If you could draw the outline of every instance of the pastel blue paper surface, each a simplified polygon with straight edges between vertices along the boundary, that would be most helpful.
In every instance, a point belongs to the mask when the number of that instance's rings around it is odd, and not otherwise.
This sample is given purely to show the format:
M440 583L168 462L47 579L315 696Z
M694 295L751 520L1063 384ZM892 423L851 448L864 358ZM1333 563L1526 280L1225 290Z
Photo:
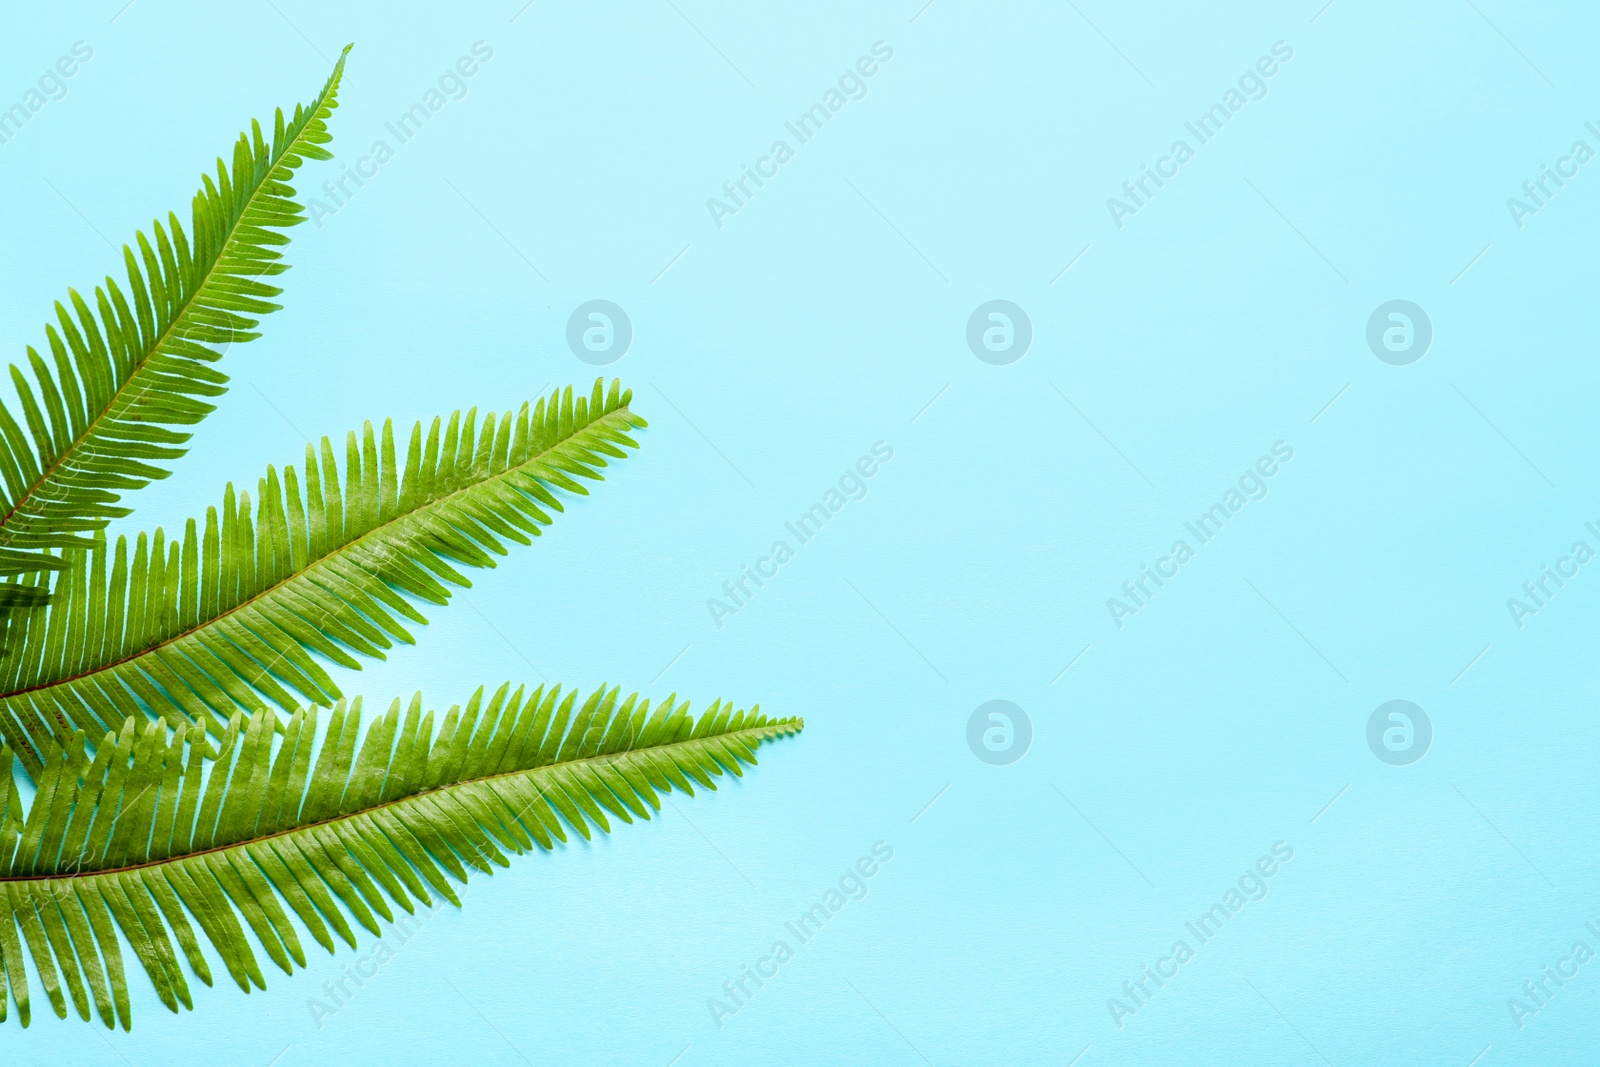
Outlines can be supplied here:
M294 232L282 311L225 361L235 383L173 477L141 494L126 530L179 523L325 434L477 406L506 410L554 385L619 375L650 422L640 449L528 549L515 549L404 648L339 684L381 704L419 689L441 709L499 681L597 683L805 716L805 733L763 748L758 769L606 837L520 858L414 929L269 977L266 992L195 986L195 1011L172 1017L136 972L131 1034L55 1019L37 999L32 1027L0 1026L0 1061L22 1064L1078 1064L1557 1064L1590 1062L1600 993L1595 708L1600 601L1594 285L1600 173L1593 11L1579 4L1300 4L644 3L195 5L117 1L10 10L0 34L0 108L23 105L0 150L0 337L19 360L69 285L90 292L137 228L177 210L250 118L313 96L342 45L356 42L332 126L336 159L301 172L316 220ZM568 346L573 311L598 299L622 309L632 333L622 358L597 368ZM93 52L69 77L47 75L78 41ZM621 321L580 318L597 346Z

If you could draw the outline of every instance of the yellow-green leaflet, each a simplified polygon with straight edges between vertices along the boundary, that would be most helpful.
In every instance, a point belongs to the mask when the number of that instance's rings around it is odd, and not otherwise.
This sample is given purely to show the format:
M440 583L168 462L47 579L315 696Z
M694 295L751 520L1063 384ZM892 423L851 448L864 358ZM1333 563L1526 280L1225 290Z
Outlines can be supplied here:
M213 979L201 943L210 944L240 988L266 987L246 927L286 973L307 961L290 912L329 953L338 939L355 946L354 922L377 936L395 912L433 903L432 893L459 904L452 884L509 863L504 853L553 848L572 829L585 836L660 810L660 793L714 786L714 778L754 763L758 744L802 730L801 719L776 719L718 701L696 718L674 695L657 705L603 686L584 697L558 687L511 691L508 683L447 710L438 724L418 694L405 709L397 699L358 744L360 700L333 706L322 750L312 759L318 709L297 711L279 736L270 710L229 720L213 762L202 725L170 730L165 722L129 719L88 758L83 735L49 750L32 807L24 812L12 778L0 811L0 967L22 1023L30 1019L30 992L22 957L30 955L54 1013L90 1019L90 1001L104 1024L130 1026L127 974L115 930L120 930L168 1009L193 1006L185 970L209 985Z
M469 413L413 427L404 457L397 456L391 424L348 436L342 473L329 440L307 451L304 468L269 469L253 502L229 485L222 504L169 540L163 531L67 551L65 572L56 577L52 603L15 621L0 660L0 734L34 774L49 743L63 745L76 729L96 739L141 705L153 715L206 724L215 737L235 709L294 708L298 700L330 703L342 694L313 652L345 667L360 667L355 655L381 657L394 641L413 642L407 624L427 621L412 600L446 604L451 586L470 584L457 567L492 567L506 540L526 544L564 508L556 493L586 493L581 481L601 479L600 469L638 445L627 432L646 423L628 408L632 392L597 379L588 397L566 389L502 415Z
M0 404L0 576L54 567L46 550L84 543L84 536L127 512L117 497L168 474L167 463L183 455L190 434L174 428L195 425L215 408L204 399L225 393L228 377L213 366L231 344L255 339L259 317L279 308L270 300L282 290L261 280L285 272L283 231L305 220L290 181L306 159L329 159L326 122L334 109L345 58L343 54L319 95L288 118L278 110L269 143L257 122L235 144L231 169L220 159L193 199L192 222L187 233L174 213L122 248L127 287L108 277L90 301L72 289L46 329L48 356L28 347L27 372L13 364L10 376L18 395L19 414Z

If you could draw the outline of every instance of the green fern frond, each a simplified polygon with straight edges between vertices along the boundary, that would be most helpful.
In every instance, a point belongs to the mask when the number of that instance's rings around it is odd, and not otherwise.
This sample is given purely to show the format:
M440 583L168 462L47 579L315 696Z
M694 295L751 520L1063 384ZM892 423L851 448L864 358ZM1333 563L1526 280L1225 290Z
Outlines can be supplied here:
M56 302L56 322L47 326L48 358L29 346L27 368L10 367L21 417L0 404L0 576L58 567L47 550L88 544L84 536L127 512L119 496L168 475L167 463L184 454L190 434L175 428L194 425L215 408L207 400L225 392L228 377L214 367L227 345L255 338L259 317L279 307L270 301L282 291L262 280L287 270L281 254L286 229L305 220L290 181L305 159L328 159L326 121L334 108L344 62L343 54L320 95L288 119L278 110L269 145L258 123L235 144L231 172L221 159L194 198L191 224L187 234L174 213L152 225L153 240L140 231L133 247L123 246L127 288L108 277L90 301L69 289L68 306Z
M394 641L413 642L408 625L427 622L412 600L444 605L453 586L471 585L457 567L492 567L506 540L526 544L563 509L555 490L586 494L581 479L601 480L600 468L637 445L628 432L647 423L628 408L632 392L598 378L587 398L566 387L513 414L461 415L414 426L404 458L397 455L391 424L348 436L342 480L330 441L307 451L302 482L294 467L268 470L255 503L228 488L221 511L209 508L203 526L190 519L181 538L140 534L130 555L127 540L67 554L73 567L59 580L52 605L18 622L11 647L0 656L0 734L35 775L50 745L65 745L76 729L97 738L141 705L152 715L206 725L216 737L237 707L259 712L271 703L292 711L300 699L331 704L341 693L313 652L345 667L360 668L356 655L381 658Z
M320 95L287 119L279 112L269 141L255 124L196 197L188 233L173 215L123 251L129 278L57 305L45 357L29 347L27 368L12 367L15 409L0 408L0 579L0 641L0 1022L13 1004L27 1025L31 965L55 1013L131 1025L126 944L169 1009L192 1006L187 974L212 983L207 944L242 990L266 986L253 942L286 973L306 964L300 929L329 950L437 898L460 903L452 884L526 851L660 810L660 794L740 773L763 741L798 732L804 724L716 703L697 719L672 696L658 707L605 686L583 698L559 688L478 693L442 716L397 701L360 738L360 702L347 706L324 664L358 668L427 622L419 606L446 603L470 567L491 567L510 542L527 543L563 509L558 493L577 493L637 444L629 434L644 425L618 381L575 397L571 387L502 415L469 413L415 426L402 456L389 423L348 435L342 473L331 442L308 448L304 467L269 468L255 496L234 492L171 538L162 530L109 542L105 524L128 513L121 496L164 476L229 380L215 367L230 344L249 340L281 291L266 280L284 271L285 230L305 219L290 182L305 159L324 159L343 55ZM18 760L39 788L26 806L13 767ZM319 746L318 707L333 707Z
M584 836L659 810L661 793L715 787L714 778L753 763L759 743L802 730L801 719L775 719L718 702L697 718L673 696L657 706L603 686L583 700L559 689L508 692L509 684L446 711L437 731L418 694L403 713L398 699L358 743L360 702L336 704L313 765L316 708L295 713L276 745L272 713L232 717L208 773L206 733L196 724L169 735L166 723L129 720L88 759L83 734L51 750L32 807L24 813L14 778L0 808L0 966L24 1026L31 1012L24 957L30 956L52 1009L65 1019L68 999L81 1019L90 1020L90 1000L105 1026L132 1023L119 931L170 1010L193 1006L179 955L207 986L213 975L200 944L209 943L239 988L266 987L246 927L286 974L307 961L290 912L330 954L336 937L354 947L353 921L378 936L394 904L408 913L436 895L459 905L452 883L509 863L504 853L553 848L570 827Z

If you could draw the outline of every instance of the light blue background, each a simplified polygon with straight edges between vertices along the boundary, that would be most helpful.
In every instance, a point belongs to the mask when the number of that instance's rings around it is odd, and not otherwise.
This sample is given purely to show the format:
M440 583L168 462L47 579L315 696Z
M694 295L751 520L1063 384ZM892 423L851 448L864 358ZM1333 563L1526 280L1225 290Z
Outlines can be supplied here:
M236 383L174 477L139 497L138 524L175 523L324 434L478 404L506 409L550 384L593 380L562 339L573 307L603 297L628 309L636 340L615 371L651 422L638 457L434 619L419 645L340 683L377 701L421 689L440 707L508 677L728 698L808 722L746 778L593 843L521 858L429 924L319 1030L306 1001L357 955L344 951L253 995L196 986L196 1011L170 1017L137 975L131 1035L49 1016L0 1028L0 1060L22 1064L1029 1064L1547 1064L1592 1062L1600 965L1592 962L1519 1030L1506 1004L1600 920L1595 764L1600 565L1592 564L1519 630L1505 603L1598 519L1593 243L1600 210L1600 161L1517 229L1505 203L1598 120L1592 9L1491 0L1241 4L716 3L357 5L106 3L8 9L0 37L0 103L9 104L78 39L95 57L0 153L0 336L17 359L68 284L86 288L121 262L108 247L187 199L248 118L313 95L342 44L356 41L333 129L340 161L353 162L478 39L495 57L338 214L296 232L283 310L227 362ZM705 603L878 439L895 458L745 609L715 628ZM1105 601L1280 439L1295 459L1121 630ZM1295 50L1268 87L1119 231L1104 205L1278 40ZM894 59L721 230L704 203L881 39ZM879 839L895 859L721 1029L706 1004ZM1106 1005L1279 839L1295 858L1120 1030ZM965 347L968 313L993 297L1025 307L1036 337L1020 363L990 367ZM1436 339L1420 363L1390 367L1365 346L1367 315L1395 297L1426 308ZM1390 767L1366 748L1368 714L1395 697L1426 708L1436 737L1420 763ZM1035 740L1020 763L990 767L966 748L968 714L995 697L1026 709ZM339 164L303 171L310 194Z

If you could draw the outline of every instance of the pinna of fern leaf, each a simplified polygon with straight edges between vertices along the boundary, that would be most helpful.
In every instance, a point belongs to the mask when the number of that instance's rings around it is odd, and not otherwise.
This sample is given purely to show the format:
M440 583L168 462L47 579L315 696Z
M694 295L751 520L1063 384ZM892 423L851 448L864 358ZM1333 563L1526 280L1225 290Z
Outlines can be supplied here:
M123 247L126 288L108 276L90 300L72 289L46 328L48 358L28 346L26 369L10 366L17 409L0 404L0 577L56 567L49 550L89 544L85 537L128 512L120 496L167 475L169 462L185 454L190 427L215 409L209 401L226 391L228 377L214 366L228 346L255 338L260 317L279 307L270 301L282 291L262 279L283 273L284 231L305 219L291 182L305 159L329 160L327 121L335 107L345 60L343 53L320 93L310 105L297 105L289 119L277 110L270 143L257 122L235 143L231 168L219 158L215 178L203 174L187 232L173 213Z
M333 702L341 692L321 661L359 669L359 656L381 658L394 642L412 643L411 625L427 622L418 604L447 604L452 587L470 585L462 569L493 566L508 541L526 544L564 508L558 494L587 492L582 482L600 479L607 464L638 445L629 432L647 423L630 409L631 391L598 378L587 397L567 388L504 416L465 414L414 426L402 460L390 425L348 437L342 475L330 442L308 449L302 477L292 466L267 471L254 502L228 487L221 510L209 509L203 524L190 520L181 539L154 534L66 553L71 568L57 580L54 603L18 622L16 638L0 655L0 734L34 776L49 745L64 746L77 729L97 739L135 710L206 725L216 739L235 709L296 708L299 701Z
M432 905L433 894L460 905L452 884L510 863L504 853L554 848L573 829L586 838L617 820L649 819L666 791L712 788L723 773L741 775L762 742L801 731L803 720L774 718L717 701L697 718L672 695L658 705L601 685L580 702L578 692L506 685L449 709L437 724L418 693L404 710L397 699L360 740L360 700L333 706L321 749L314 754L318 708L299 710L278 738L270 711L231 718L213 763L202 727L129 720L88 757L83 736L51 749L32 805L24 809L13 777L0 805L0 968L22 1024L30 1022L31 1002L24 957L31 958L53 1012L89 1020L91 1004L105 1026L131 1026L131 1008L119 932L170 1011L193 1006L184 966L207 986L213 982L207 945L242 990L266 985L247 930L284 973L307 962L292 916L331 954L337 939L356 946L353 923L378 936L399 909Z

